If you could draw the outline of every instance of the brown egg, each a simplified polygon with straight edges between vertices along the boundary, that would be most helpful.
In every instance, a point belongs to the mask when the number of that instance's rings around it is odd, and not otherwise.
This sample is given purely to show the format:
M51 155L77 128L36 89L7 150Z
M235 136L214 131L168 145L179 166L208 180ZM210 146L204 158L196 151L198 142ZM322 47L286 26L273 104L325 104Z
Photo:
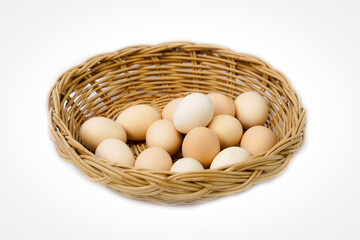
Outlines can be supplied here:
M235 117L227 115L219 115L214 117L208 126L209 129L213 130L216 134L220 142L221 148L225 148L237 145L239 143L241 138L243 134L243 129L241 123Z
M204 168L208 168L215 157L220 151L220 144L215 132L208 128L204 127L198 127L193 129L185 136L182 147L182 153L184 158L193 158L199 161L204 167Z
M125 132L122 126L117 122L107 118L103 117L94 117L85 121L81 126L79 134L82 144L90 150L95 151L98 145L104 140L110 138L116 138L124 142L128 140Z
M259 125L263 125L266 121L268 117L268 111L269 111L267 102L265 100L261 95L254 91L249 91L251 92L246 92L241 94L236 98L235 102L236 112L236 116L241 123L244 129L248 129L253 126Z
M263 126L255 126L250 128L244 133L244 134L241 141L240 146L241 147L245 149L252 155L253 155L264 152L269 150L276 144L277 140L276 141L276 136L270 129Z
M170 155L163 149L159 147L152 147L146 149L140 153L135 162L134 168L148 169L162 171L169 171L172 165L172 160Z
M162 119L162 120L155 121L148 129L146 135L146 142L149 148L150 147L160 147L167 151L170 155L172 155L176 153L180 148L182 141L182 137L181 133L178 132L171 121L166 119Z
M175 110L178 105L183 98L176 98L167 103L167 105L163 108L162 113L162 118L165 119L169 119L167 120L173 121L173 118Z
M138 141L145 140L147 130L152 123L162 118L161 117L158 111L154 108L149 105L141 104L139 105L135 105L128 108L121 112L116 121L123 127L126 132L128 139Z
M209 93L207 96L210 98L213 103L214 107L214 116L221 115L228 115L235 116L235 106L232 100L226 96L222 94L218 93Z

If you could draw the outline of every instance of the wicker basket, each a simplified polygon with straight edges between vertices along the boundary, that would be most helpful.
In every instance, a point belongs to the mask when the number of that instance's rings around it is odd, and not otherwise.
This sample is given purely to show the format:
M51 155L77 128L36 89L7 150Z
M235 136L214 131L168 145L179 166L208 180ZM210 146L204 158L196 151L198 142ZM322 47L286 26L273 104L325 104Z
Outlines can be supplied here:
M183 204L200 202L245 190L253 184L273 177L282 171L288 164L291 158L303 143L306 120L306 113L296 93L284 75L259 58L246 54L238 53L224 47L186 42L169 42L156 45L143 45L128 47L115 52L97 55L63 73L51 88L48 99L48 113L50 134L60 157L72 163L93 182L102 184L128 197L166 204ZM250 160L221 170L207 170L199 172L179 173L164 171L143 171L102 160L98 158L81 144L79 138L79 128L86 119L95 116L104 116L114 119L127 107L137 104L150 104L160 111L172 98L181 97L192 92L221 92L234 100L241 92L255 90L267 100L270 108L268 120L265 124L276 134L278 142L273 148L264 154L252 156ZM146 146L145 142L128 142L136 157Z

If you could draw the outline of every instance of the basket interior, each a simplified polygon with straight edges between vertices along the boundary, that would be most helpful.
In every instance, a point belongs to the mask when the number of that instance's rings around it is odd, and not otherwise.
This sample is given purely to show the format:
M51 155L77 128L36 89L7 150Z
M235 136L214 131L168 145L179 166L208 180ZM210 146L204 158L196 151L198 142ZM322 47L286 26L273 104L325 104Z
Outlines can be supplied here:
M174 98L181 97L193 92L199 92L203 93L218 92L223 94L234 100L240 93L251 90L256 91L264 97L269 104L269 116L266 124L276 135L279 141L291 127L291 121L287 121L288 117L292 115L289 96L287 96L287 89L278 78L278 73L271 68L265 63L250 57L245 60L235 60L210 51L198 51L188 52L172 49L161 53L133 54L122 56L113 59L89 62L81 67L87 69L79 74L74 73L69 77L69 81L61 94L61 119L65 123L73 138L80 142L79 135L79 128L85 120L94 116L102 116L114 119L127 107L137 104L150 104L160 112L167 103ZM128 142L135 155L139 154L146 146L144 142Z

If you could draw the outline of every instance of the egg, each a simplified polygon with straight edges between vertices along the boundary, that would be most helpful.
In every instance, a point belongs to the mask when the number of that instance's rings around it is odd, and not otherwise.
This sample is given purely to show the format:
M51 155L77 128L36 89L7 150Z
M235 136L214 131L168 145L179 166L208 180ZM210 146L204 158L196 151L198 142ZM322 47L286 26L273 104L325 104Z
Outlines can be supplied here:
M102 159L128 166L133 166L134 164L135 159L133 154L130 148L129 148L127 144L120 140L118 139L110 138L101 142L97 147L95 153L96 156Z
M202 164L204 168L208 168L215 156L219 153L220 149L220 144L215 132L208 128L204 127L198 127L193 129L185 136L182 147L182 153L183 157L188 158L193 158L197 160Z
M147 131L146 136L146 142L149 147L160 147L167 151L170 155L174 154L180 149L182 141L182 137L181 133L178 132L171 121L166 119L161 119L163 120L158 120L153 123L150 126Z
M240 147L230 147L223 150L218 154L216 156L212 162L210 168L211 169L215 169L220 168L233 164L240 163L250 158L250 153L246 150Z
M235 100L236 116L241 123L244 129L248 129L253 126L262 125L266 122L268 115L269 110L268 105L264 98L261 95L254 91L249 91L251 92L246 92L239 95Z
M143 104L135 105L128 108L121 112L116 121L123 127L127 135L128 139L138 141L145 140L147 130L152 123L162 118L161 117L160 113L154 108L149 105Z
M81 125L80 129L79 134L82 144L90 150L95 151L100 142L108 138L115 138L119 139L124 142L128 141L126 133L120 124L110 119L103 117L94 117L87 120Z
M222 94L218 93L209 93L207 95L213 103L214 107L214 116L221 115L226 115L235 116L235 106L232 100L226 96Z
M264 152L269 150L276 144L277 140L276 141L276 136L270 129L263 126L256 126L249 128L244 134L240 143L240 147L244 148L245 149L252 155Z
M243 134L243 129L241 123L235 117L228 115L219 115L214 117L208 126L208 128L214 131L218 138L220 142L221 148L226 148L228 147L237 145L240 141L241 138Z
M185 172L196 171L200 171L204 170L204 169L201 163L198 161L192 158L181 158L174 163L171 168L170 171L177 172Z
M159 147L150 147L141 152L137 158L134 166L135 168L146 169L161 171L169 171L172 165L172 160L170 155L163 149Z
M214 107L212 102L209 97L204 94L200 93L193 93L183 98L178 105L174 113L174 117L173 121L176 129L182 133L188 133L192 129L198 127L204 127L208 125L211 120L213 116L214 111Z
M176 98L172 100L163 108L162 113L162 117L163 119L167 119L171 121L173 121L173 118L175 110L183 98Z

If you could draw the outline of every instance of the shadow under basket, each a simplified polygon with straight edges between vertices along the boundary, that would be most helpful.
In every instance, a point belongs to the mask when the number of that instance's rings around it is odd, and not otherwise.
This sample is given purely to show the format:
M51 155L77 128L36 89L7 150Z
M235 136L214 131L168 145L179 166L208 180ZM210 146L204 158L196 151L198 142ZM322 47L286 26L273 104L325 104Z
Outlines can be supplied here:
M56 81L50 91L48 98L48 114L50 135L60 157L72 163L93 182L100 183L127 197L165 204L185 204L196 203L243 191L253 184L269 179L280 173L288 164L292 156L298 151L304 140L304 132L306 124L306 114L298 96L285 76L257 57L233 51L221 46L183 42L169 42L156 45L140 45L128 47L114 52L97 55L63 73ZM269 106L269 115L266 124L276 135L278 142L271 150L251 157L248 161L218 170L207 169L199 172L177 173L166 171L139 170L100 159L82 145L79 138L79 128L85 120L95 116L102 116L114 119L126 108L138 104L148 104L154 107L160 112L165 105L174 98L181 97L194 92L206 93L219 92L234 100L240 93L251 90L256 91L264 97ZM136 157L146 148L146 142L127 142ZM180 153L172 159L180 158Z

